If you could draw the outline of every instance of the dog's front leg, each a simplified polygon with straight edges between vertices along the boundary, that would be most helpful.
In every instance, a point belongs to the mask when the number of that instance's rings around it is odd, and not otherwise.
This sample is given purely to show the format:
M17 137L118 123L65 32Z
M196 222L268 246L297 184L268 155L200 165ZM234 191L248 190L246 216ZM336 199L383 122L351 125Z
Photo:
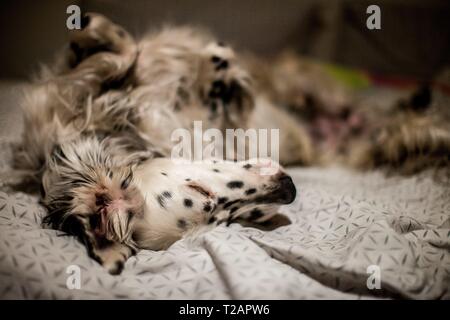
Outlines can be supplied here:
M128 258L135 254L135 250L129 246L125 244L115 242L111 242L101 247L94 247L91 256L95 259L111 274L116 275L121 273Z

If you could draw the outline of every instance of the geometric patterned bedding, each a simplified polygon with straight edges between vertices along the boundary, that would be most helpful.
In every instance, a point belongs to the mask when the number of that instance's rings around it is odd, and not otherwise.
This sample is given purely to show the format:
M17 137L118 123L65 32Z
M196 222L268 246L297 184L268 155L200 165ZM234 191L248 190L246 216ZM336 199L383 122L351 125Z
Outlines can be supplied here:
M292 224L267 232L234 224L229 227L220 226L215 229L192 238L182 239L165 251L142 250L128 261L122 274L118 276L110 275L86 254L85 248L73 238L55 230L42 229L40 222L44 212L35 197L21 193L0 192L0 298L7 299L321 299L363 299L384 298L450 299L450 185L429 172L409 177L387 177L380 172L358 173L338 168L297 168L289 170L298 188L298 196L295 202L281 210L292 220ZM80 290L67 288L68 267L72 265L78 266L80 271ZM367 289L368 277L372 284L381 279L381 289Z

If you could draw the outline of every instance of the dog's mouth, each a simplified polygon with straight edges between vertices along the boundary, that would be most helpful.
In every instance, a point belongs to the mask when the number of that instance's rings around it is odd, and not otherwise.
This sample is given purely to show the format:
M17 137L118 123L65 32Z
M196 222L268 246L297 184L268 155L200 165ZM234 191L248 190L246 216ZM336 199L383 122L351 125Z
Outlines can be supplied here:
M267 200L274 203L281 204L289 204L293 202L296 198L297 192L295 185L291 177L283 173L278 179L277 184L277 188L266 196Z
M290 176L283 173L279 175L275 178L275 187L268 193L264 195L259 196L253 200L255 203L268 204L281 204L283 205L292 203L296 199L297 191L292 179Z
M205 197L210 198L214 198L214 193L208 188L195 182L191 182L187 184L188 188L200 194Z

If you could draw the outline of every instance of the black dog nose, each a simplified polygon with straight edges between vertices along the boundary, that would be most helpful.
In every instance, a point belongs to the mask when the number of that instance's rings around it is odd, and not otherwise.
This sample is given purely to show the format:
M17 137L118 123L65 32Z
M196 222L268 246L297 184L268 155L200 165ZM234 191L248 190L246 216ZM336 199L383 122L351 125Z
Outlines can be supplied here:
M293 202L295 200L296 196L296 188L291 177L285 174L283 174L279 177L278 181L279 185L279 202L283 204L289 204Z

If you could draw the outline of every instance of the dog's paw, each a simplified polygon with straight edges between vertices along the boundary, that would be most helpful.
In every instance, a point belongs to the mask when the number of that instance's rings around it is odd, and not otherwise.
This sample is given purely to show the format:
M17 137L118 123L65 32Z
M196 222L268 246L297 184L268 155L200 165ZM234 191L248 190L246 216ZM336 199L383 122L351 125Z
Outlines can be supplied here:
M203 62L201 74L199 78L202 98L205 105L209 107L210 111L211 119L222 117L226 121L228 121L227 125L234 127L244 127L249 114L253 109L254 102L252 89L251 78L245 69L239 65L235 53L231 48L220 43L211 43L205 49L203 55Z
M123 270L125 262L125 260L121 257L117 256L117 254L112 254L107 256L106 256L102 263L103 267L112 275L116 275L120 274Z
M106 247L99 249L94 249L92 254L97 261L112 275L116 275L120 274L123 270L126 260L133 254L133 250L126 245L114 243Z
M115 24L102 15L93 13L86 13L81 20L81 29L70 31L69 35L70 41L70 48L73 53L73 64L77 64L85 58L98 52L106 51L120 54L135 46L134 38L121 26Z

